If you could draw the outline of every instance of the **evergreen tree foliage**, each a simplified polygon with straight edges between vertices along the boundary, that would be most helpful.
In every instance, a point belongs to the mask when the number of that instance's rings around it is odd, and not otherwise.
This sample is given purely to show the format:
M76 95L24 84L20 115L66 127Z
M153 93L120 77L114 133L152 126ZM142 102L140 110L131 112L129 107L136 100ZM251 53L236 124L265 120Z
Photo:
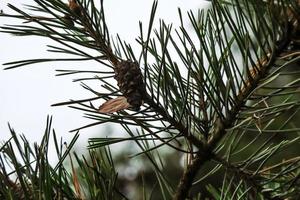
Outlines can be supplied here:
M11 13L1 13L1 17L7 17L19 19L24 23L0 26L1 31L19 36L40 36L52 39L57 45L49 45L49 51L63 55L68 54L68 58L36 58L6 63L6 69L10 69L43 62L77 62L94 61L101 70L58 70L58 75L91 74L90 78L80 78L84 89L92 92L89 98L59 103L54 106L67 105L84 113L92 122L73 131L77 132L85 128L106 124L119 124L129 136L89 138L89 158L71 154L70 150L78 137L78 132L65 153L51 128L51 117L47 121L47 127L41 144L31 147L23 135L20 140L11 127L12 138L2 145L0 158L1 180L0 197L6 199L130 199L124 187L127 183L121 180L115 167L115 160L110 152L110 145L125 142L135 145L140 150L133 157L141 157L149 166L155 178L155 184L149 187L145 178L147 174L141 176L140 195L132 198L140 199L298 199L300 192L300 157L298 149L300 128L297 122L300 107L299 94L300 0L212 0L210 8L206 11L182 13L179 8L178 13L181 25L175 28L161 20L159 27L153 27L158 1L154 1L148 25L140 24L140 34L135 41L142 47L140 53L118 36L112 39L105 18L103 0L99 2L91 0L69 0L68 4L59 0L35 0L35 5L27 5L25 10L8 3ZM54 168L49 164L47 158L49 138L52 132L59 162ZM71 171L67 171L63 163L68 155L74 157L78 167L76 171L71 157ZM172 168L180 170L183 162L183 169L179 176L167 172ZM101 82L102 88L94 88L85 81ZM165 150L171 152L173 166L164 154ZM10 163L14 172L8 172L5 163ZM16 182L9 176L13 173L17 174ZM17 156L13 148L17 148L21 158ZM188 17L190 24L182 23Z

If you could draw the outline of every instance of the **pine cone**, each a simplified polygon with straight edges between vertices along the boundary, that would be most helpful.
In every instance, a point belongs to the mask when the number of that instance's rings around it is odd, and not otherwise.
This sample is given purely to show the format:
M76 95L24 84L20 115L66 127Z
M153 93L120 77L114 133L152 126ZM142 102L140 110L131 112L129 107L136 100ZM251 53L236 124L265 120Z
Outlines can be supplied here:
M118 63L115 67L114 72L115 70L115 74L114 78L117 80L121 93L126 97L127 101L130 105L133 110L139 110L139 109L143 102L143 97L145 94L145 85L143 79L143 77L141 71L137 62L133 62L129 60L126 61L122 60L122 61Z
M82 16L82 12L81 8L77 2L76 0L69 0L69 4L68 6L72 12L75 12L73 13L77 16L75 17L80 17Z

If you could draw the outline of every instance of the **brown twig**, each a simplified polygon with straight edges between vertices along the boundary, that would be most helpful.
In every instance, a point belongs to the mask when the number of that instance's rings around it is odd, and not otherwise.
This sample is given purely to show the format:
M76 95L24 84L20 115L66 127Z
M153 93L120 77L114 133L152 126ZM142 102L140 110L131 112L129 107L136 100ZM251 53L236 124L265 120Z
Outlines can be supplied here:
M173 199L174 200L184 200L188 196L188 192L190 189L192 185L194 178L199 170L203 165L205 162L211 159L211 155L209 151L205 152L206 151L200 153L198 153L192 161L193 162L189 165L188 165L183 174L180 181L175 195Z
M267 167L259 171L258 174L268 174L267 172L273 169L275 169L279 167L282 167L284 165L295 162L295 163L300 161L300 156L298 156L287 160L283 160L282 162L272 166Z

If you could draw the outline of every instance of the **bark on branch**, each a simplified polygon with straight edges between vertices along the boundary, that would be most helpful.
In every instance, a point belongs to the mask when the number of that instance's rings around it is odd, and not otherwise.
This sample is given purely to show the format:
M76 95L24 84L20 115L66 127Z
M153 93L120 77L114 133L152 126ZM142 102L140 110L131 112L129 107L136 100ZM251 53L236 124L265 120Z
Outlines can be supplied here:
M191 188L194 178L199 170L203 165L206 161L210 160L211 156L212 155L208 152L202 152L198 154L197 154L190 165L188 165L182 176L175 195L173 199L174 200L184 200L188 195L189 189Z

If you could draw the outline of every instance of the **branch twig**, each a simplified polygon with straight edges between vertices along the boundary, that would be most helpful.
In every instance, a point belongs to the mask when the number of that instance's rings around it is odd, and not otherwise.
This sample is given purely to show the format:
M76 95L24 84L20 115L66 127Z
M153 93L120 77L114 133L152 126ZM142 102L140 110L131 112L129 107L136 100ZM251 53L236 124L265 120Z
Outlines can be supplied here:
M173 199L174 200L184 200L188 196L188 192L192 185L193 180L200 168L202 167L205 162L211 159L211 155L209 151L205 151L197 154L190 165L188 165L182 176L180 181L175 195Z

